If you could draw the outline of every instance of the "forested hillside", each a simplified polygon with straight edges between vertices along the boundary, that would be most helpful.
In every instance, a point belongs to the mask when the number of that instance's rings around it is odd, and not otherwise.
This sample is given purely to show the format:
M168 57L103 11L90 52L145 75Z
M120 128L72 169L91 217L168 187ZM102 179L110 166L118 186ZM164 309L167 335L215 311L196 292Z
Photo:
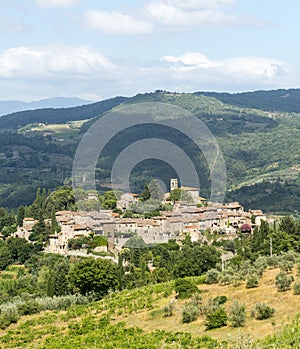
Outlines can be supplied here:
M171 93L160 91L153 93L140 94L131 98L119 97L85 106L63 109L44 109L8 115L0 118L1 137L0 148L0 205L7 207L16 207L21 204L30 204L37 187L53 188L60 184L70 183L72 161L79 141L85 131L104 113L123 104L146 102L161 102L179 106L191 112L206 124L219 142L226 162L227 174L227 200L238 200L247 208L260 208L270 213L284 214L289 213L297 215L300 209L300 181L299 177L300 159L299 153L300 145L300 116L297 112L299 90L262 91L238 95L216 94L212 97L205 96L201 93L189 94ZM155 137L169 140L177 145L187 153L194 163L201 179L201 196L208 196L210 191L210 179L207 164L203 156L182 134L159 127L149 125L143 128L136 126L124 131L111 140L100 156L96 173L99 189L104 190L114 161L120 152L127 146L140 139ZM139 164L132 173L132 191L140 192L145 184L155 177L161 178L167 185L170 178L176 176L175 170L160 161L151 159Z
M232 94L228 93L204 92L196 92L195 95L204 95L210 97L214 97L225 103L238 106L243 108L246 107L251 108L262 109L268 111L296 112L299 113L300 111L300 89L278 89L280 90L266 91L259 91L239 93Z

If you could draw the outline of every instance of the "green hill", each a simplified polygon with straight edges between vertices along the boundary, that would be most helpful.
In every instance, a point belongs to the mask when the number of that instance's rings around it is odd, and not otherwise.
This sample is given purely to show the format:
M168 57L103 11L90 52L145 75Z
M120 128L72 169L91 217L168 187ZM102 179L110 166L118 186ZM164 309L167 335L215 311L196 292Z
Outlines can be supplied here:
M228 312L234 300L246 304L246 321L244 327L231 327L229 321L227 326L209 331L205 330L205 315L200 315L198 320L188 323L182 323L182 310L187 300L177 300L171 314L166 315L165 307L169 306L171 299L175 300L174 282L152 285L137 289L115 293L111 294L100 301L88 304L72 306L63 311L48 311L35 315L24 316L15 324L10 325L6 330L0 331L0 338L1 348L61 348L65 349L76 348L134 349L139 348L151 349L162 348L181 348L226 349L247 348L251 349L272 348L296 348L300 335L300 327L299 320L292 321L300 310L297 295L293 295L292 291L277 292L274 279L277 269L267 269L258 288L246 289L244 284L235 287L230 285L224 286L202 284L198 278L193 279L199 284L200 296L204 305L210 299L226 295L227 299L224 308ZM254 319L251 315L251 310L257 302L263 302L272 305L275 309L274 317L264 320Z
M300 89L278 89L280 90L263 91L259 91L239 93L230 94L230 93L202 92L196 92L195 95L203 95L216 98L225 103L238 106L243 108L246 107L250 108L263 109L269 111L295 112L300 113Z
M76 107L66 108L49 108L32 110L14 113L3 116L0 119L0 132L6 130L15 131L28 124L39 123L62 124L71 121L93 118L107 111L125 101L126 97L114 97L116 98L109 99L95 103Z
M70 183L72 163L76 148L83 133L104 113L125 104L145 102L161 102L179 106L191 112L207 125L218 141L226 161L227 173L227 200L238 200L247 208L260 208L270 213L285 213L300 214L300 183L299 179L300 159L299 155L300 141L299 131L300 127L300 114L296 113L300 101L299 90L277 91L261 91L239 95L204 93L187 94L158 91L152 93L140 94L130 98L117 97L113 99L75 108L57 109L44 109L12 114L0 118L0 127L1 131L12 130L0 133L0 206L14 207L31 202L37 187L53 188L61 183ZM123 132L110 141L98 162L98 168L96 172L98 188L104 190L114 161L125 147L140 139L155 137L170 140L186 152L192 160L200 176L201 183L201 196L208 196L210 191L210 178L206 161L197 148L180 133L151 125L143 127L136 126ZM169 178L176 176L175 170L160 161L152 159L139 164L132 173L132 191L141 192L145 183L154 177L161 178L168 185ZM291 97L283 98L283 92ZM289 98L294 102L286 105ZM257 107L272 111L265 111Z

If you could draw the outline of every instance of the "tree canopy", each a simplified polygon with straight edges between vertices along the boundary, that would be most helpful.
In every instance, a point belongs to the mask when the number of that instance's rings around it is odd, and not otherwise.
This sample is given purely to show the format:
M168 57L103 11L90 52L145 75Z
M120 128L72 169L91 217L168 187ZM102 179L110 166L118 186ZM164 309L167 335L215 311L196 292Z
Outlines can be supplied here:
M117 286L117 267L114 263L109 260L101 259L85 258L78 262L73 265L69 273L69 280L71 287L75 290L79 291L81 294L86 295L90 293L94 293L97 297L101 298L105 296L110 290L115 290Z

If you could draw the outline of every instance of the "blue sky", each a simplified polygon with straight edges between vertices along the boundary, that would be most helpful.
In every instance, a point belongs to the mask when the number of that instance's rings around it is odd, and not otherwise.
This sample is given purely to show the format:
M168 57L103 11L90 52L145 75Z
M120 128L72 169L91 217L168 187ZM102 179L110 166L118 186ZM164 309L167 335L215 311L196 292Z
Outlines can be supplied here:
M300 3L295 0L278 1L264 0L190 0L104 1L80 0L0 0L0 100L22 100L27 101L58 96L75 96L87 99L98 100L119 95L130 96L140 92L147 92L159 89L182 92L207 90L228 92L283 88L300 87L300 61L298 40Z

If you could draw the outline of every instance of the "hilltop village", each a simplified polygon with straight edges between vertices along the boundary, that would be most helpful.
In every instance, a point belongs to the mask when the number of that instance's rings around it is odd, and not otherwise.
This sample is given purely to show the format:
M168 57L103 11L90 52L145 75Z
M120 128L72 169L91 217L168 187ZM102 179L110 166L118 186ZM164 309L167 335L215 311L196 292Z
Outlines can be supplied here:
M170 179L170 191L179 190L185 193L189 200L170 201L170 193L164 194L162 204L168 204L171 210L158 212L161 214L150 218L140 217L125 218L120 214L139 202L139 194L123 193L117 202L119 214L111 210L100 209L96 211L57 211L55 215L59 228L54 234L48 236L48 242L45 247L46 252L64 255L84 256L89 254L85 245L74 248L74 244L69 243L92 236L100 236L105 238L108 243L96 247L93 251L94 255L113 259L130 238L136 237L142 238L145 243L165 243L172 239L179 242L189 236L192 242L198 241L208 243L205 233L208 231L220 235L220 240L235 239L238 232L250 235L255 226L260 226L262 220L272 223L261 210L250 210L245 212L243 207L237 201L223 204L208 202L204 198L200 197L198 188L182 187L178 188L178 179ZM24 217L23 226L18 228L13 235L30 241L30 235L37 221L30 217ZM88 194L88 200L97 200L97 196L93 193ZM45 224L52 224L49 218Z

